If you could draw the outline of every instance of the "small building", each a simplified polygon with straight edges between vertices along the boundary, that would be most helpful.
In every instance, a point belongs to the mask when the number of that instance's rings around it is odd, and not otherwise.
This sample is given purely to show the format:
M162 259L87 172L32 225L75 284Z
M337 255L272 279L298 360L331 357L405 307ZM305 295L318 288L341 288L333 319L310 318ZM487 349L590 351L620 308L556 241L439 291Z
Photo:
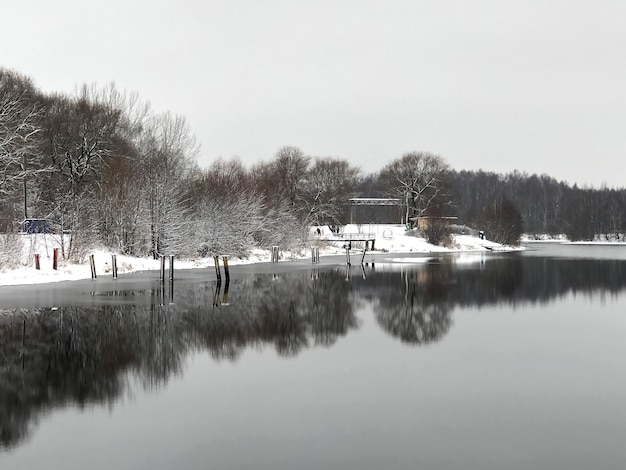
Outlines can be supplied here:
M409 218L414 227L418 228L420 230L426 230L434 223L443 223L449 225L459 218L455 216L420 216L418 217Z
M48 219L27 218L23 221L20 226L20 233L25 234L34 234L38 233L47 234L51 234L58 233L59 229L58 224Z

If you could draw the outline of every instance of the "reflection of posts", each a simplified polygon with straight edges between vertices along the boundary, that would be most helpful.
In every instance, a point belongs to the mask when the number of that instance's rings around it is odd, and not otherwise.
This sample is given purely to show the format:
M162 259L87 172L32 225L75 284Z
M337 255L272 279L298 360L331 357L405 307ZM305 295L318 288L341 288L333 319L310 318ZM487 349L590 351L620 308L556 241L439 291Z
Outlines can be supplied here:
M174 280L175 279L171 278L169 284L169 304L173 305L174 303Z
M165 280L161 278L159 288L159 305L164 307L165 303Z
M229 285L229 279L227 276L223 294L222 305L226 306L229 305L228 299Z
M220 304L220 300L219 296L221 287L221 280L218 279L215 289L213 301L213 307L218 307Z
M22 333L22 338L21 359L21 365L23 371L25 368L25 361L26 341L26 321L24 318L23 322Z
M228 256L223 256L224 271L226 283L226 290L230 279L228 261Z

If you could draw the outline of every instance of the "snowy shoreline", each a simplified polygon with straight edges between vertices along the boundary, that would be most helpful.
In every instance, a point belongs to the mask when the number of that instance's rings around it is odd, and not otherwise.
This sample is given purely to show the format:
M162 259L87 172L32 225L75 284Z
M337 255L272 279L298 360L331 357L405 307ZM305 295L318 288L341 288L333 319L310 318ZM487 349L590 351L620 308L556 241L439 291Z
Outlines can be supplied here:
M52 235L29 235L28 246L22 251L20 268L0 272L0 286L30 285L87 279L91 279L91 268L88 260L79 264L72 264L60 260L57 271L52 268L52 255L55 241ZM376 254L433 254L475 252L495 252L518 251L522 249L518 247L507 247L490 241L467 235L454 235L453 247L449 248L432 245L422 238L406 235L403 226L383 225L370 227L376 235L375 250L367 253ZM116 254L118 275L142 271L160 270L160 261L147 258L137 258ZM253 249L248 257L244 259L229 256L229 265L244 265L268 262L272 259L270 250ZM104 250L93 251L97 276L112 274L112 252ZM214 267L214 258L191 259L175 259L175 269L204 269ZM316 240L313 235L311 245L320 246L320 257L346 254L341 242L331 242ZM310 259L310 251L304 249L298 253L286 251L281 252L281 262ZM40 254L40 269L36 270L34 264L34 253ZM357 231L358 227L347 226L346 231ZM357 249L351 252L356 255Z

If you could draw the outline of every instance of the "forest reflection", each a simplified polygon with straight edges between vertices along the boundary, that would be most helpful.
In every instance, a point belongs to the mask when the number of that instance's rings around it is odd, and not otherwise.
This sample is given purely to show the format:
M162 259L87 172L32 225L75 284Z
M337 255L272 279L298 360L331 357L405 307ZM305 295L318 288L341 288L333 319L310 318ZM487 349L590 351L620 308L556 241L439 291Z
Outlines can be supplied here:
M209 283L158 285L148 292L94 292L94 296L119 297L121 302L92 307L67 307L55 309L24 309L0 312L0 449L15 446L27 438L41 415L51 409L71 405L86 407L98 404L112 404L131 389L130 381L138 378L146 389L162 388L172 378L183 373L183 365L189 353L206 351L216 361L236 361L247 348L271 345L282 357L292 357L310 347L328 347L359 326L357 310L369 304L379 326L391 337L410 345L429 345L442 339L452 326L452 312L458 307L545 302L570 293L617 293L626 289L626 262L609 260L560 260L538 257L508 256L479 259L473 263L459 264L452 256L416 265L369 265L363 268L316 269L278 275L259 275L225 284Z

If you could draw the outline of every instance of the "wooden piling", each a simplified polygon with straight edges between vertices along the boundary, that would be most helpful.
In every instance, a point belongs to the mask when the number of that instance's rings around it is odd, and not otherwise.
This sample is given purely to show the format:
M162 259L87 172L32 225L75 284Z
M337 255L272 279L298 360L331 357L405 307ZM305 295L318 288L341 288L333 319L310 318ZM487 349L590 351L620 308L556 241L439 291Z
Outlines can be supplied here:
M214 256L214 260L216 275L218 282L221 282L221 275L219 263L219 258L218 256Z
M228 256L223 256L224 271L226 283L226 286L229 286L228 285L230 278L228 262Z
M95 259L94 255L89 255L90 264L91 270L91 277L92 279L96 279L97 277L95 263Z
M117 267L116 256L115 254L112 254L112 273L113 279L117 279L118 277Z

